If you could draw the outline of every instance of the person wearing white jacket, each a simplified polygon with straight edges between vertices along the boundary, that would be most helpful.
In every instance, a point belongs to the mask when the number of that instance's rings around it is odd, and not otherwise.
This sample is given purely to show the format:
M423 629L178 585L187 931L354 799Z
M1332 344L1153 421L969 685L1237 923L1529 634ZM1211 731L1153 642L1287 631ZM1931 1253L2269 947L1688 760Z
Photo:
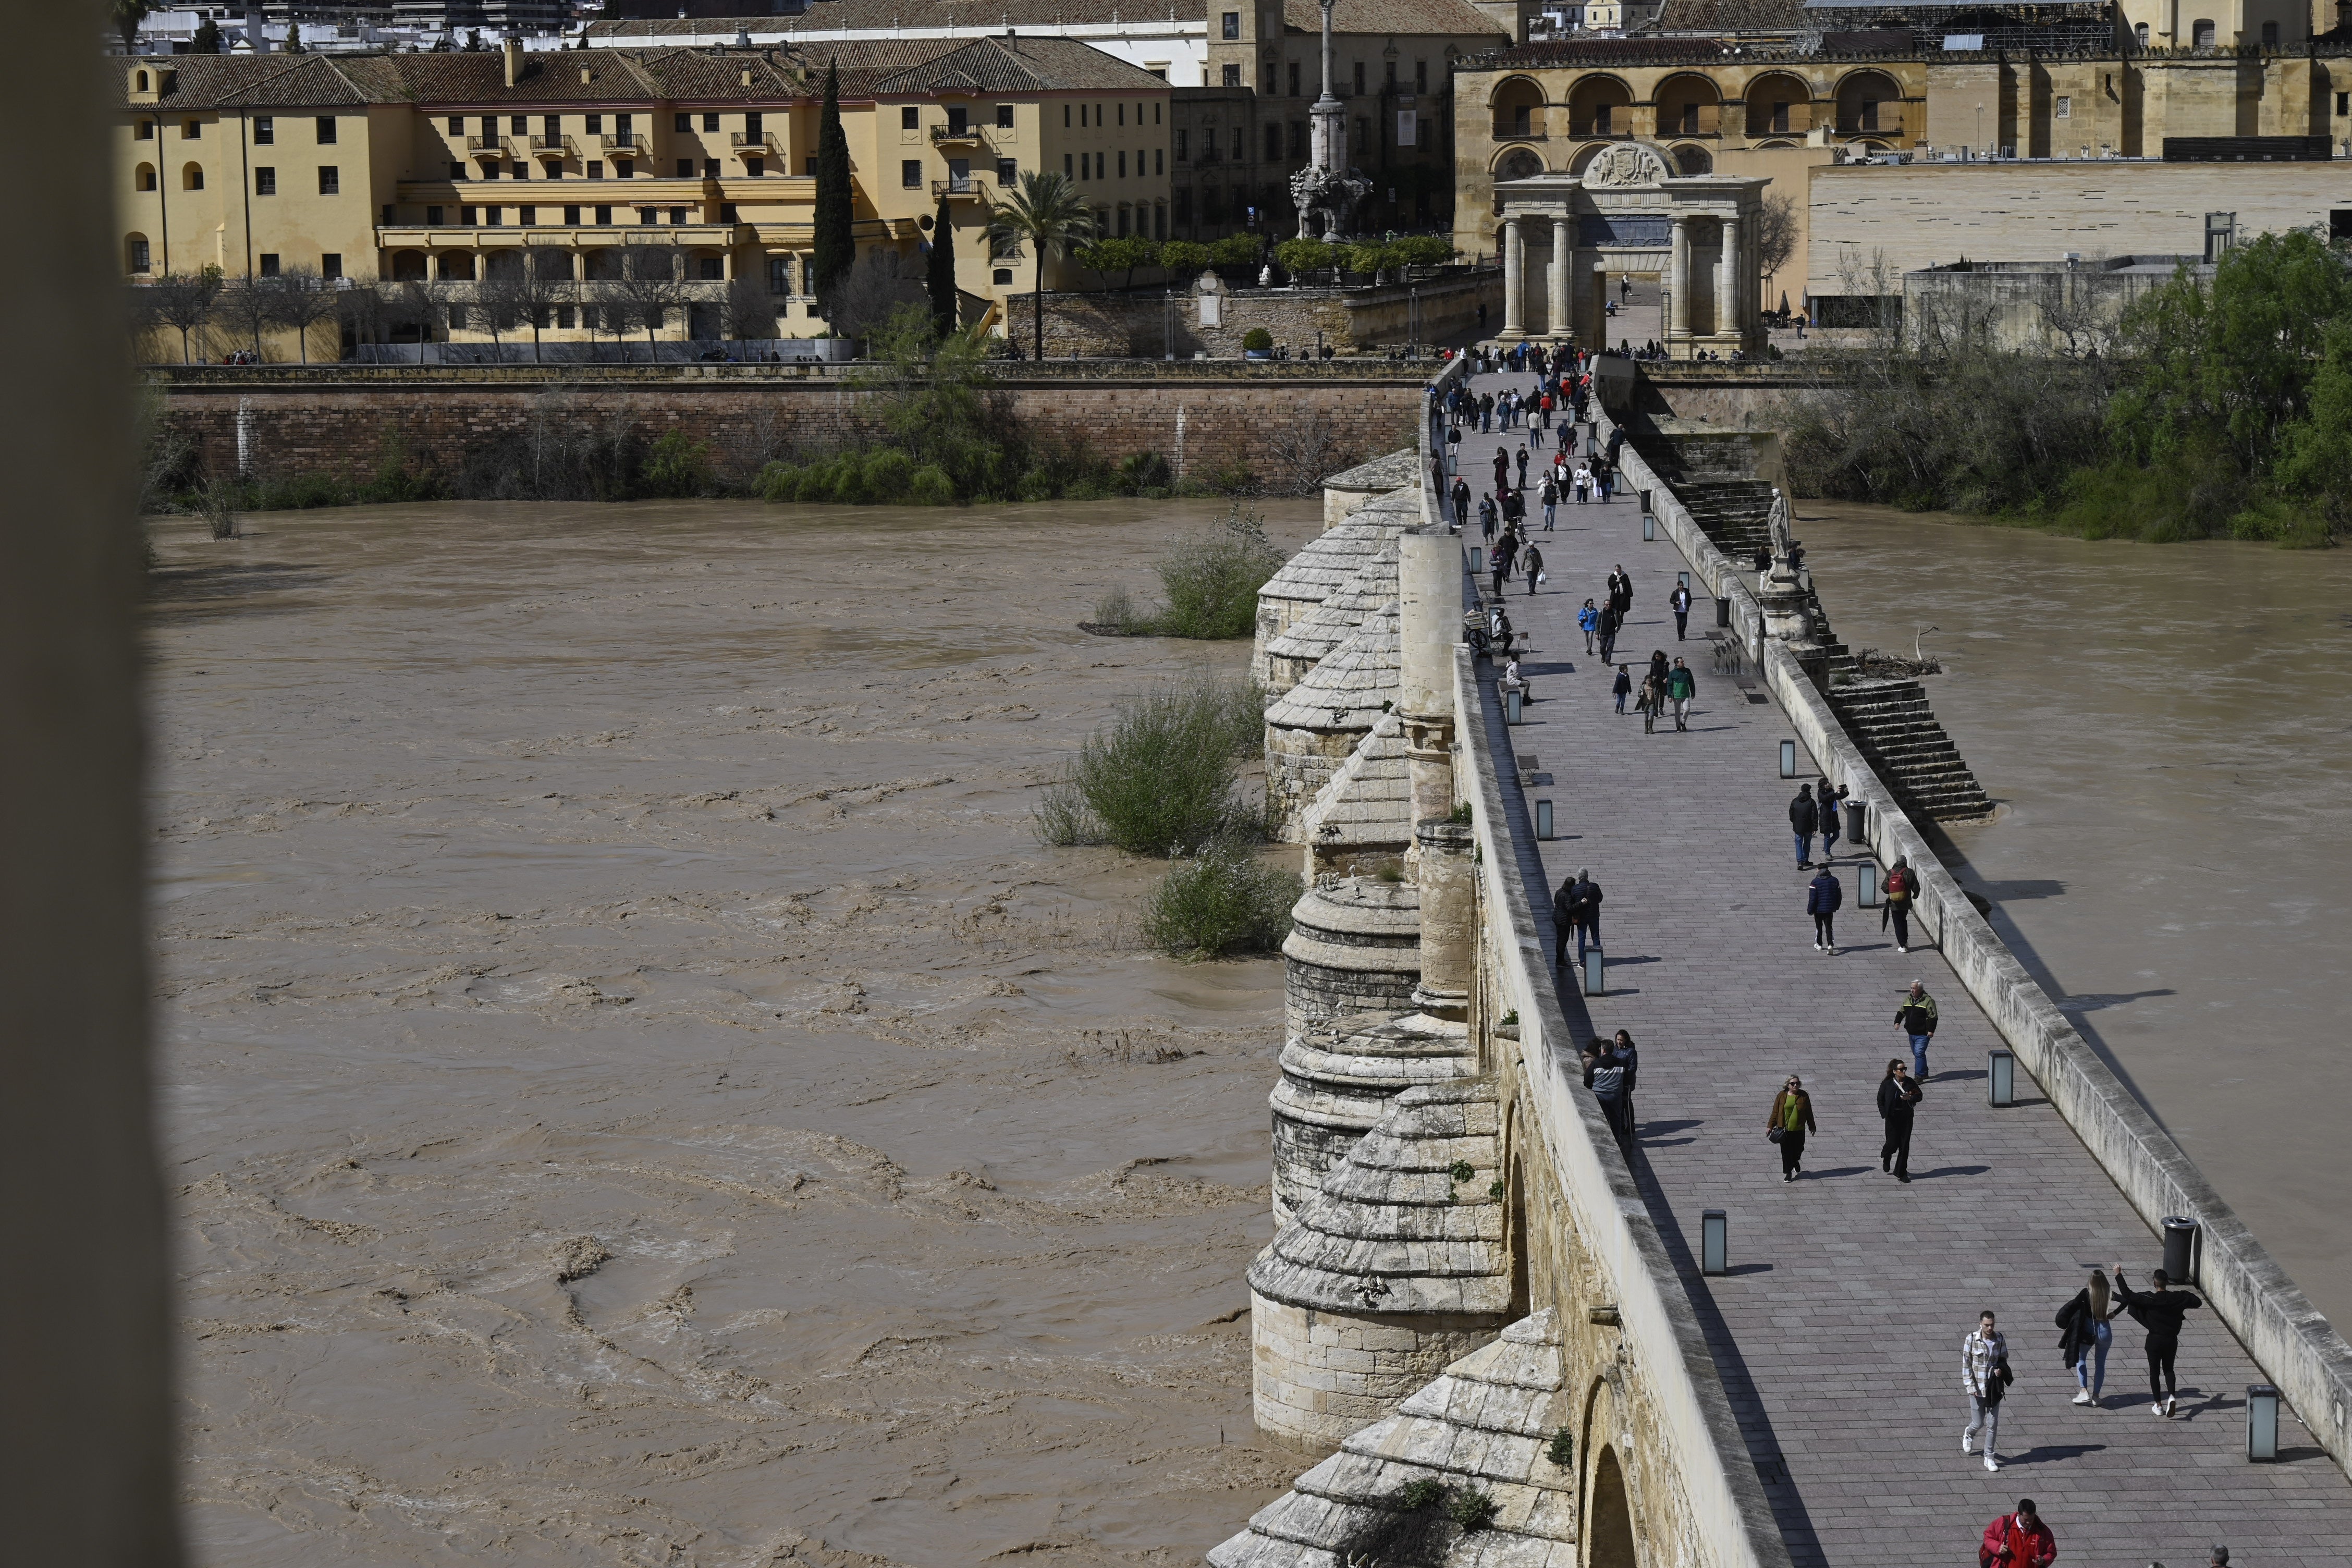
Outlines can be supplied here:
M2008 1367L2005 1338L1997 1330L1995 1314L1990 1310L1981 1312L1978 1327L1964 1339L1961 1348L1963 1391L1970 1401L1970 1422L1963 1431L1961 1450L1964 1455L1975 1452L1975 1438L1980 1427L1984 1434L1982 1461L1986 1471L1998 1470L1997 1443L2000 1404L2011 1376Z

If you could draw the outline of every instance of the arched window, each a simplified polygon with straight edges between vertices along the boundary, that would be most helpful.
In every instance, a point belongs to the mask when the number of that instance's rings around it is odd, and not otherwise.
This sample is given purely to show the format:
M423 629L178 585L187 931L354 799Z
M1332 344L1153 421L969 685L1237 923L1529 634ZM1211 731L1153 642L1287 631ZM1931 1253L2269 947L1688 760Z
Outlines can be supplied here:
M2192 23L2192 42L2194 47L2200 48L2210 48L2214 47L2216 39L2216 24L2210 19L2198 19Z
M1655 92L1657 132L1661 136L1713 134L1719 130L1720 94L1712 79L1696 75L1676 75L1664 81Z
M1902 129L1901 89L1895 81L1883 71L1857 71L1838 85L1836 130L1840 135L1899 132Z
M1580 138L1630 134L1633 129L1632 119L1633 93L1624 83L1609 77L1591 77L1579 81L1571 91L1570 103L1570 134Z
M2149 47L2150 31L2149 24L2142 22L2136 25L2134 30L2137 47L2144 52Z
M135 90L142 92L149 91L149 77L148 72L142 69L135 73L136 85Z
M136 275L147 275L151 270L151 253L149 240L142 235L133 234L127 237L126 261L128 272Z
M1679 174L1685 176L1698 176L1713 173L1712 155L1705 147L1686 144L1674 147L1674 156Z
M191 163L184 166L183 173L183 189L190 191L197 191L205 188L205 180L204 172L200 164Z
M150 192L158 189L157 172L153 165L142 163L137 166L134 172L134 188L141 192Z
M475 266L473 254L467 252L454 251L443 254L440 258L440 277L445 280L469 281L475 279Z
M422 281L427 277L426 259L423 252L405 250L395 254L393 262L393 278L394 281Z
M1812 129L1812 89L1803 79L1789 73L1771 72L1753 79L1745 89L1747 135L1753 138L1773 135L1802 136Z
M1539 137L1546 133L1543 90L1534 80L1516 76L1499 84L1493 95L1494 136L1497 140Z

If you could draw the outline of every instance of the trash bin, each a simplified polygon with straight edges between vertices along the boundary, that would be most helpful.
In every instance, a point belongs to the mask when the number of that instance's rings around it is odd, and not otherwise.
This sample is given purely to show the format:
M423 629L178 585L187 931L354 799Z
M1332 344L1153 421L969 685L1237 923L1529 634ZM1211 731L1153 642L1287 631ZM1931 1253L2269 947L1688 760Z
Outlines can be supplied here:
M1717 626L1727 628L1731 626L1731 600L1727 596L1717 596L1715 600Z
M1858 847L1864 845L1865 826L1864 804L1857 800L1848 799L1843 803L1844 817L1844 835L1849 843Z

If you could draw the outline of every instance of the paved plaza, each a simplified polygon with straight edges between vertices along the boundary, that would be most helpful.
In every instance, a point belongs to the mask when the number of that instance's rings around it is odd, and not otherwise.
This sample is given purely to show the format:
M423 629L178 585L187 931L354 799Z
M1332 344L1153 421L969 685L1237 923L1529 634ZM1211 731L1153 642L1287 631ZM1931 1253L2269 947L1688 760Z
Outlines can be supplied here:
M2101 1404L2076 1407L2053 1318L2097 1267L2121 1258L2136 1289L2159 1260L2159 1244L2021 1070L2018 1106L1986 1104L1987 1050L2001 1041L1920 931L1907 958L1859 900L1855 856L1842 844L1836 868L1845 893L1837 957L1815 952L1785 810L1798 784L1779 777L1778 743L1794 733L1781 711L1713 668L1703 589L1688 641L1677 645L1666 598L1687 563L1670 542L1642 542L1637 502L1561 506L1551 533L1531 499L1529 525L1551 581L1530 598L1522 579L1505 587L1511 619L1531 637L1532 704L1496 748L1534 755L1553 784L1506 791L1523 843L1532 843L1531 802L1554 801L1558 837L1540 846L1546 942L1550 889L1587 867L1604 889L1607 994L1588 999L1564 982L1561 1001L1572 1028L1631 1032L1641 1048L1633 1168L1683 1275L1798 1568L1938 1568L1969 1563L1986 1521L2031 1495L2057 1534L2063 1564L2200 1568L2212 1543L2229 1544L2234 1568L2352 1563L2352 1486L2296 1422L2285 1423L2281 1464L2244 1459L2244 1391L2261 1374L2210 1310L2189 1312L2179 1362L2182 1402L2171 1421L2151 1415L2140 1326L2119 1317ZM1632 574L1635 605L1616 652L1637 681L1654 647L1686 658L1699 688L1688 733L1614 713L1607 671L1586 653L1574 614L1617 564ZM1893 1022L1900 994L1921 978L1942 1011L1906 1186L1880 1171L1875 1089L1889 1060L1909 1054ZM1981 1308L1999 1312L2018 1380L2001 1408L2000 1473L1962 1454L1961 1342ZM1803 1076L1819 1121L1800 1182L1785 1185L1764 1125L1777 1089L1790 1072ZM1731 1275L1701 1278L1696 1258L1702 1209L1729 1212ZM1499 443L1516 450L1528 432L1465 437L1461 467L1475 490ZM1529 384L1533 377L1486 376L1475 390ZM1834 585L1838 561L1816 556L1812 566Z

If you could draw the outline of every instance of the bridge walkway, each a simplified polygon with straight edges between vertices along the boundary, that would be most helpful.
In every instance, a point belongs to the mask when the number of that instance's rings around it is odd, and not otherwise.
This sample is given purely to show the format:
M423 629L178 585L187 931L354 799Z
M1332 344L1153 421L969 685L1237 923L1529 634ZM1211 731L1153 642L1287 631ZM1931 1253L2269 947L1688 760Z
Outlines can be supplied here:
M1553 799L1559 837L1539 846L1546 889L1530 891L1549 937L1549 889L1586 867L1605 889L1606 994L1585 999L1568 977L1560 999L1573 1027L1631 1031L1642 1049L1633 1168L1691 1295L1798 1568L1927 1568L1966 1563L1987 1520L2032 1495L2058 1534L2063 1562L2124 1568L2204 1563L2211 1543L2229 1543L2237 1565L2352 1563L2352 1485L2292 1420L2276 1466L2244 1460L2244 1389L2261 1374L2210 1311L2190 1312L2179 1362L2182 1403L2170 1421L2151 1415L2139 1326L2119 1318L2102 1404L2076 1407L2052 1319L2096 1266L2122 1259L2136 1287L2160 1258L2158 1242L2021 1070L2019 1106L1987 1106L1987 1052L2000 1037L1930 946L1901 956L1858 900L1853 854L1836 859L1846 899L1835 958L1815 952L1785 812L1797 783L1779 778L1778 742L1793 732L1776 704L1751 702L1707 658L1706 599L1679 647L1665 599L1685 563L1671 542L1643 542L1636 502L1560 507L1556 532L1530 521L1551 581L1530 599L1519 579L1505 589L1514 624L1533 633L1533 701L1507 745L1536 756L1554 784L1506 792L1517 832L1533 837L1526 801ZM1632 574L1636 603L1617 655L1637 679L1653 647L1687 658L1699 688L1688 733L1614 714L1607 673L1585 653L1574 612L1619 563ZM1875 1088L1889 1060L1908 1053L1893 1020L1899 994L1922 978L1942 1011L1906 1185L1880 1172ZM1999 1474L1961 1455L1960 1340L1989 1306L2007 1331L2018 1382L2003 1406ZM1790 1072L1804 1078L1820 1121L1800 1182L1785 1185L1763 1128L1775 1090ZM1702 1209L1728 1211L1732 1273L1703 1279L1696 1262ZM1501 434L1465 438L1463 466L1475 488L1490 474L1493 447L1525 440Z

